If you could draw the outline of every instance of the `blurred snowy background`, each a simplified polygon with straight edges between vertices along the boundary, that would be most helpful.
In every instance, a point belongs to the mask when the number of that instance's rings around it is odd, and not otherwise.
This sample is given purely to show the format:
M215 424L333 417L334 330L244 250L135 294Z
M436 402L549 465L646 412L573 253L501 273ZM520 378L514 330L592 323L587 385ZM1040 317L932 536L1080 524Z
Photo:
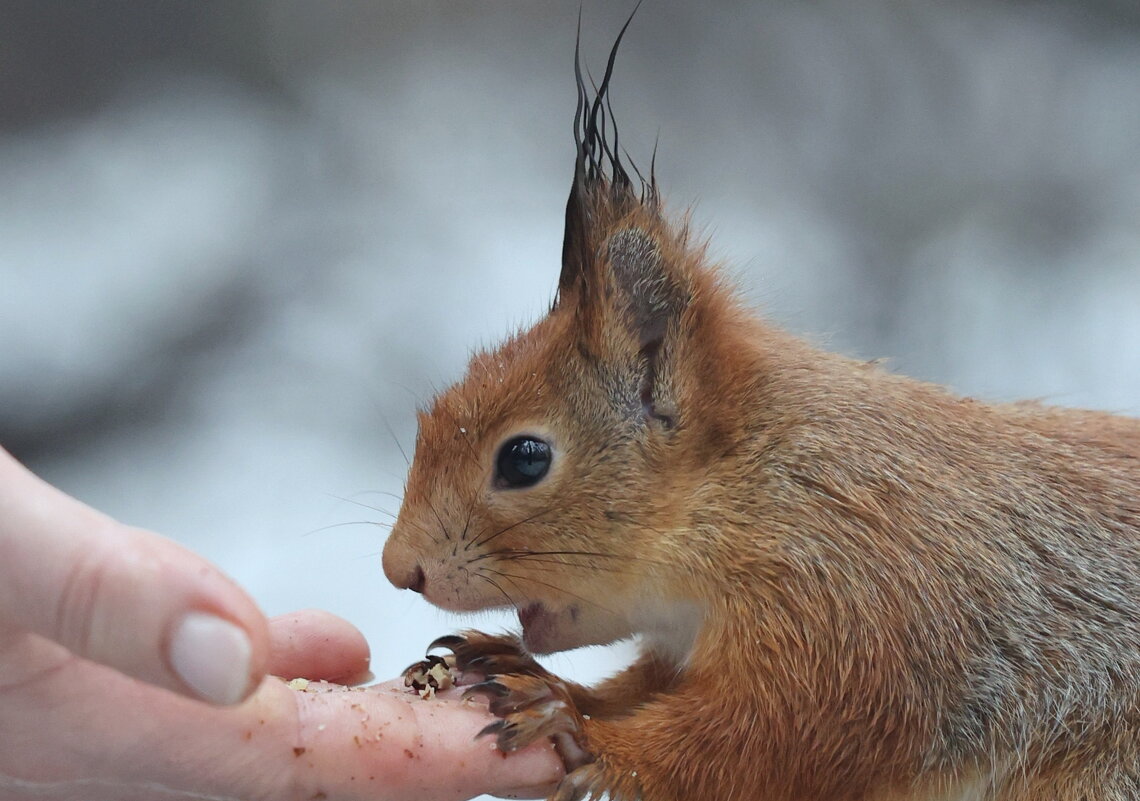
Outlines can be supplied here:
M270 614L317 605L354 620L373 643L377 675L393 675L457 620L387 586L378 562L387 523L396 510L417 404L460 374L468 352L541 315L556 284L563 208L572 168L573 46L578 2L265 2L5 0L0 18L0 442L47 479L123 520L168 534L211 558L244 584ZM619 57L613 93L623 144L644 165L659 134L657 174L674 211L689 206L756 306L791 329L853 356L889 358L895 369L991 399L1033 396L1064 404L1140 413L1140 6L1132 0L761 0L753 2L649 0L634 21ZM630 4L586 0L582 53L597 75ZM588 678L611 670L622 653L589 652L553 658L555 668Z

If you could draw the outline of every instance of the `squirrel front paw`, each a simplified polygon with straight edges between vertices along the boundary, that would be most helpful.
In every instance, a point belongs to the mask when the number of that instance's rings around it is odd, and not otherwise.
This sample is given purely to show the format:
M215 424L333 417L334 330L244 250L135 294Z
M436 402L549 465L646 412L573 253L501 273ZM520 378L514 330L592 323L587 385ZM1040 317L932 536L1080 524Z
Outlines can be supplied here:
M588 719L579 711L569 684L540 665L523 647L519 638L508 635L489 635L475 630L439 637L427 650L446 649L452 652L446 657L431 656L409 668L409 674L444 663L460 673L460 683L468 684L463 697L485 696L489 703L489 711L500 719L488 725L476 736L494 735L497 748L506 754L549 737L563 762L566 774L549 801L582 801L608 797L621 801L640 797L636 771L614 774L603 756L599 757L590 748L586 733ZM472 684L467 681L473 675L482 676L482 681Z
M515 752L545 737L552 741L564 764L566 776L552 797L556 801L576 801L587 798L601 797L603 777L587 744L585 733L585 718L578 710L567 683L543 667L523 648L519 639L509 635L490 635L475 631L467 631L460 634L440 637L431 644L428 650L447 649L451 651L449 660L463 675L480 674L485 680L467 687L463 697L486 696L491 712L500 719L485 727L477 736L494 735L498 748L505 753Z
M469 687L463 696L484 695L489 699L490 711L501 719L486 726L477 736L495 735L497 748L506 753L518 750L540 739L550 738L563 762L566 774L548 801L580 801L602 799L610 787L609 777L588 746L585 735L584 718L577 710L563 681L556 679L549 681L532 676L515 674L498 676Z
M584 732L584 722L563 682L557 679L549 680L522 674L508 674L495 676L468 688L464 694L465 698L477 695L487 696L490 711L500 719L486 726L477 736L495 735L497 747L507 753L521 749L540 739L551 738L568 774L580 767L593 762L594 757L587 748Z

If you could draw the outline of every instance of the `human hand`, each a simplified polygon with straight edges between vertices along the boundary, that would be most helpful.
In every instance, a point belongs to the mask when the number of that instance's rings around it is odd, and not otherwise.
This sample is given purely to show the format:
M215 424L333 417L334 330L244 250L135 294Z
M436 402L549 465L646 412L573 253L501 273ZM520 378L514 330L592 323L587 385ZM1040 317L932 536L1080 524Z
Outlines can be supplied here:
M172 801L176 799L378 801L451 801L485 793L534 797L552 788L561 775L560 761L547 745L505 756L474 734L493 719L482 706L443 698L428 702L390 687L300 692L264 674L348 682L367 673L368 648L360 634L347 623L324 613L306 611L267 622L249 597L211 565L167 539L119 524L38 480L0 448L0 743L0 797L17 801Z

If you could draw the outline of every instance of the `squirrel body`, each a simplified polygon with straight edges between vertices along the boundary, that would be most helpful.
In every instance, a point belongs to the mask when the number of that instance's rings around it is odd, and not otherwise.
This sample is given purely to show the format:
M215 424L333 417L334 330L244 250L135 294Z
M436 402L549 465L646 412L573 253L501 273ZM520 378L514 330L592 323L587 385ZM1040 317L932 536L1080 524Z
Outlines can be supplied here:
M1026 403L990 405L815 348L747 311L680 224L665 217L654 180L636 188L596 122L611 77L609 68L592 102L579 96L578 147L557 300L544 320L472 360L466 376L423 411L401 512L383 553L387 577L449 610L516 607L522 623L522 640L469 633L449 641L461 664L484 674L504 751L551 735L569 770L554 797L660 801L1140 800L1140 419ZM529 656L637 636L642 655L624 671L590 689L548 674Z

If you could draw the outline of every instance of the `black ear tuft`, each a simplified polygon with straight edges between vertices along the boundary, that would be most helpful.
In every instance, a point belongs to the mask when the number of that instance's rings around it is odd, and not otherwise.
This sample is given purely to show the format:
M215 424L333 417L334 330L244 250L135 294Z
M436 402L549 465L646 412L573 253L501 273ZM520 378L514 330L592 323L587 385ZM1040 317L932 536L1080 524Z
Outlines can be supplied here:
M572 186L566 209L561 273L559 277L558 294L560 298L576 291L584 295L584 286L592 255L592 247L590 239L591 225L587 200L582 197L583 189L576 179Z
M580 60L581 11L574 54L574 69L578 95L573 127L576 155L573 181L567 205L559 295L583 288L589 281L588 272L594 259L598 238L599 216L614 217L640 205L657 208L658 194L652 168L647 182L632 161L628 165L641 182L640 194L635 192L630 174L623 163L618 143L618 131L610 102L609 91L618 49L639 5L639 1L620 31L611 49L601 82L595 86L592 100L587 91Z
M656 146L647 180L627 156L624 164L609 94L618 47L636 12L636 5L613 43L602 79L589 96L581 67L579 41L575 45L574 66L579 98L574 119L575 163L574 176L567 205L562 264L555 309L565 300L575 307L582 339L578 345L595 358L617 358L621 365L613 375L622 377L612 389L616 407L632 411L671 430L679 422L674 396L668 333L689 303L689 290L682 277L673 275L657 240L640 224L664 229L655 177ZM626 334L632 334L637 350L630 354ZM616 354L610 349L616 342L622 353Z

